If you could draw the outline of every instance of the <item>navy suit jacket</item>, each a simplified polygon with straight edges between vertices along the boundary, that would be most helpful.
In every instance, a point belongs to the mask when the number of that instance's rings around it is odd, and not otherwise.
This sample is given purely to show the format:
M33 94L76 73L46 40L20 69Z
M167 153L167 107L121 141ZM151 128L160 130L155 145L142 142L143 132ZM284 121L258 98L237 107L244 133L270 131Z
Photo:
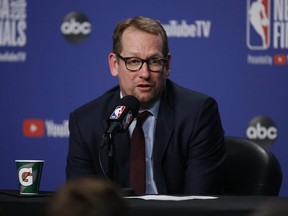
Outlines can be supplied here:
M167 79L166 87L161 97L161 101L158 114L153 153L153 158L154 178L159 194L191 194L198 195L221 194L223 191L223 168L225 157L224 136L217 104L214 99L204 94L183 88ZM108 125L106 121L112 113L120 98L120 94L119 85L110 90L100 97L81 107L71 113L69 124L70 133L66 172L67 179L71 179L90 175L103 176L99 160L99 154L101 159L104 170L108 171L108 159L106 147L99 152L99 145L102 139L103 134ZM129 188L129 160L130 138L128 130L115 135L113 145L113 180L121 186L125 188Z

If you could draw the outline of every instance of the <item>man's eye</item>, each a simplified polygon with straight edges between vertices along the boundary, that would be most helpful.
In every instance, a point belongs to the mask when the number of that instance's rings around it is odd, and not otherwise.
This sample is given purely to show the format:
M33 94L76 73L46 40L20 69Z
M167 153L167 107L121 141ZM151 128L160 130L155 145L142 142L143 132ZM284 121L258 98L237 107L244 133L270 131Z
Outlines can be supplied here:
M150 64L157 65L162 65L163 63L162 59L150 59Z
M137 59L131 59L127 62L130 64L141 64L141 60Z

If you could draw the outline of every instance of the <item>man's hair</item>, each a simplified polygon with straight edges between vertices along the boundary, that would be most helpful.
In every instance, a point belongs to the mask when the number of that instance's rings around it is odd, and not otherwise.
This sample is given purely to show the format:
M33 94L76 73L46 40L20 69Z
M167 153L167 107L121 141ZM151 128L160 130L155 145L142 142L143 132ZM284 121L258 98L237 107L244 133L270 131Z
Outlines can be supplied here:
M98 179L88 177L76 180L72 180L68 182L59 190L48 204L47 213L48 216L122 216L126 215L127 207L126 203L123 197L122 191L115 185L110 182Z
M160 35L162 39L163 47L162 53L165 58L168 54L169 52L168 40L167 35L165 30L159 21L150 18L139 16L136 17L127 19L126 19L119 22L115 28L113 34L113 46L112 51L115 53L121 53L122 49L121 39L122 39L123 32L129 27L133 27L139 30L152 34L156 35Z

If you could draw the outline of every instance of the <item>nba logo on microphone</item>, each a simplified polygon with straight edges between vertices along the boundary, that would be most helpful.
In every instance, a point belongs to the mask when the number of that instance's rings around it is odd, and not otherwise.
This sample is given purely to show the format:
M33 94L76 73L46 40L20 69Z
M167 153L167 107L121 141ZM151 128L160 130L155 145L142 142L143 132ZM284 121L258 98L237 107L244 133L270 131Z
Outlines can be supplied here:
M269 48L270 46L270 25L271 27L270 18L270 12L271 8L270 4L270 0L247 0L247 29L246 31L247 37L246 39L248 48L252 50L265 50Z
M118 119L121 115L125 109L127 107L123 106L117 106L112 114L111 113L110 119Z

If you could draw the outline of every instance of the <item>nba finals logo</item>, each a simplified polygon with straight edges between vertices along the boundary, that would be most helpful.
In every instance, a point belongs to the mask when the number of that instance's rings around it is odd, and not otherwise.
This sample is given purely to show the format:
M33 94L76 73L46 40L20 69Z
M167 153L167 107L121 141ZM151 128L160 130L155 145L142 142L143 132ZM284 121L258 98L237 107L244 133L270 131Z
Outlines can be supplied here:
M247 0L247 46L252 50L265 50L269 48L270 46L270 25L271 27L270 20L270 0Z

